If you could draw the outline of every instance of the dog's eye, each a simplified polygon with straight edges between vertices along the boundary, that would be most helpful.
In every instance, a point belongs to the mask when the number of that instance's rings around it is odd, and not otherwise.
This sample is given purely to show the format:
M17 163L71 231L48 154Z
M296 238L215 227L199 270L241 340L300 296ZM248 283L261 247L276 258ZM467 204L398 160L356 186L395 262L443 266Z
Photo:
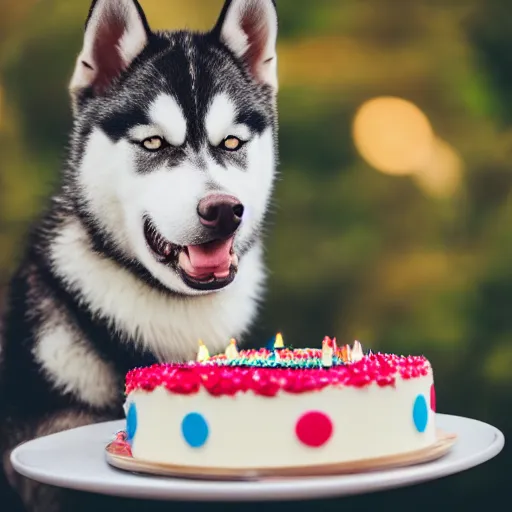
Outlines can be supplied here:
M227 150L230 151L235 151L241 148L244 142L238 138L234 136L228 136L222 141L221 146L222 148Z
M144 148L150 151L156 151L160 149L164 146L164 141L161 137L155 136L154 137L150 137L143 140L141 143Z

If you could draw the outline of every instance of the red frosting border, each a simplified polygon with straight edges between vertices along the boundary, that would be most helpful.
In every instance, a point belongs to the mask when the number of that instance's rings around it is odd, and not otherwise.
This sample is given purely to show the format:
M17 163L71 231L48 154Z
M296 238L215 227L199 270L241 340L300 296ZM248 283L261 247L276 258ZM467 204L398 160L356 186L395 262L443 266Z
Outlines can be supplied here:
M286 369L214 365L206 363L168 364L161 364L131 370L126 377L126 395L136 390L151 391L163 385L170 392L184 395L197 393L202 387L213 396L230 395L251 390L256 394L270 397L274 396L280 391L297 394L322 389L327 386L349 386L362 388L374 383L381 387L394 386L397 378L406 380L428 375L431 367L429 361L422 356L401 356L377 353L365 356L359 361L326 369Z

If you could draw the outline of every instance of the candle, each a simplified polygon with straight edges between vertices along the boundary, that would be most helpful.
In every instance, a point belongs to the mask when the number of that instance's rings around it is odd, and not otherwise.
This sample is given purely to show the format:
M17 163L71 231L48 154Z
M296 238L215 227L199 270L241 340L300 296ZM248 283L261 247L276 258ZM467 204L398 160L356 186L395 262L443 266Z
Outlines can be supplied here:
M351 350L350 345L345 345L338 349L338 358L345 363L349 362L350 360L351 354Z
M207 361L210 357L209 351L201 339L199 341L199 347L196 360L198 362L202 362Z
M360 342L356 340L355 342L354 340L354 344L351 351L351 361L354 362L361 360L364 356L362 346Z
M281 334L282 333L277 333L274 344L273 348L276 349L280 349L284 348L283 338Z
M334 347L333 340L326 336L322 343L322 365L324 368L328 368L332 366L333 362Z
M233 360L237 358L239 354L236 343L236 341L233 337L225 351L225 354L228 359L229 360Z
M337 348L337 342L335 337L331 339L332 343L333 355L336 356L338 351Z

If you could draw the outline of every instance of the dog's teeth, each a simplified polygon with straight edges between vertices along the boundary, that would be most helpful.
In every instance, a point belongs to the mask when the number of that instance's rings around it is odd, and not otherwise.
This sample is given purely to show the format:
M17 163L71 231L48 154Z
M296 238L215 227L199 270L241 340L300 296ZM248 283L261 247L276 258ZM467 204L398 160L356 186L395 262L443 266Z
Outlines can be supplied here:
M188 261L188 258L184 251L180 251L178 259L178 263L181 268L183 268L187 265Z
M232 256L231 261L232 265L236 267L238 266L239 260L237 254L234 253Z
M163 245L162 252L165 256L169 256L171 254L172 250L172 246L170 243L166 243Z

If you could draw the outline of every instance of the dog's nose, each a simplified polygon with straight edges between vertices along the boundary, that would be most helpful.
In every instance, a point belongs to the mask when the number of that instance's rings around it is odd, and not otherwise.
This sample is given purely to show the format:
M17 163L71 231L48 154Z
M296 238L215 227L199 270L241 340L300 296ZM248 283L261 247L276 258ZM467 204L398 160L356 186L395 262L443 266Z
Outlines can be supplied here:
M227 195L222 195L218 194L208 196L202 199L198 204L197 211L202 225L209 229L214 234L219 237L227 237L233 234L240 225L244 211L244 207L237 198Z

